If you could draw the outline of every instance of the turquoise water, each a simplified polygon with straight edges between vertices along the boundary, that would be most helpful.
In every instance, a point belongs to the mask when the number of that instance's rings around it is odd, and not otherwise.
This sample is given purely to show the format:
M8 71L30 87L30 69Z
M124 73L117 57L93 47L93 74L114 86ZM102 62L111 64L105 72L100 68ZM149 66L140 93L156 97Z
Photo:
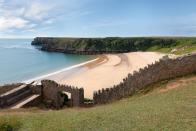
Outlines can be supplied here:
M70 66L84 62L90 60L94 58L93 56L71 55L70 54L56 53L46 52L38 50L35 46L31 46L31 43L32 39L0 39L0 85L8 83L18 82L26 80L53 72L66 67L70 67Z

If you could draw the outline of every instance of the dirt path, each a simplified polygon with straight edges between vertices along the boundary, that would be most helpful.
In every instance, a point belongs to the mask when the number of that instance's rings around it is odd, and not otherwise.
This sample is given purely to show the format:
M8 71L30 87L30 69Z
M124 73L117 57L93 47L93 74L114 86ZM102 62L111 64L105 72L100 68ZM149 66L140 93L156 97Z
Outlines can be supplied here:
M174 81L170 81L166 86L166 87L159 90L159 92L164 93L162 92L166 92L173 89L178 88L185 85L193 82L196 81L196 76L189 78L181 78Z

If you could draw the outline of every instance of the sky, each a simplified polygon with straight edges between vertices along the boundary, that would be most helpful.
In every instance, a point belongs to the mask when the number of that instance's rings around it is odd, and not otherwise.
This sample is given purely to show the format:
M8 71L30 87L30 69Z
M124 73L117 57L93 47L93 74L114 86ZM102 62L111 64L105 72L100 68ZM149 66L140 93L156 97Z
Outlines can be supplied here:
M39 36L58 37L123 37L146 36L196 36L196 0L0 0L0 38L31 38Z

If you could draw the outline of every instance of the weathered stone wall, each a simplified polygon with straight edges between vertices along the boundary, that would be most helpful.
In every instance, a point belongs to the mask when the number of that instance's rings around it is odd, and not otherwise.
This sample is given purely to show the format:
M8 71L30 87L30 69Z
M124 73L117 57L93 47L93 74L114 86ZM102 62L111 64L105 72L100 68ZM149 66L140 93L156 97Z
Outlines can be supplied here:
M0 95L9 91L20 86L21 85L23 84L21 83L12 83L14 84L9 84L0 86Z
M32 90L31 89L28 85L24 84L18 87L8 91L8 92L5 93L0 95L0 108L8 107L9 106L15 103L16 103L21 100L31 95L32 94Z
M174 78L176 77L185 75L196 72L196 53L192 53L194 54L190 54L178 57L174 59L169 58L166 56L161 59L153 64L149 65L143 69L141 69L137 72L135 72L132 74L128 74L128 75L120 84L116 85L111 88L108 88L100 90L94 92L94 103L97 104L103 104L111 102L131 95L136 91L141 89L149 85L162 80Z
M70 93L71 93L71 106L81 106L83 104L84 98L84 92L83 88L80 88L80 89L76 87L65 85L61 85L56 83L56 82L49 80L44 80L40 83L42 83L43 93L42 98L43 96L43 101L48 102L53 106L57 108L60 108L61 107L63 102L60 97L60 92L64 91Z
M30 85L28 86L32 89L32 93L35 94L40 94L41 96L42 93L42 89L43 91L42 86L43 85Z

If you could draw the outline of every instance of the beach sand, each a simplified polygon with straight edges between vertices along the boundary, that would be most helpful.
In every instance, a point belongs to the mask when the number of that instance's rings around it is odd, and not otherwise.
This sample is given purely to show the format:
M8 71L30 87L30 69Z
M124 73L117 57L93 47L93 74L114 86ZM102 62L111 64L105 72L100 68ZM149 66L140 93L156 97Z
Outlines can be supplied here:
M61 84L76 86L80 88L84 88L84 94L85 98L89 98L92 99L93 97L93 92L103 88L109 88L116 84L119 84L123 79L127 77L128 73L133 73L133 71L137 71L141 68L143 68L149 64L151 64L158 60L164 56L164 54L153 52L130 52L132 53L111 54L103 55L99 55L96 59L86 62L67 68L33 79L25 81L25 83L28 83L34 81L40 82L43 79L48 79L53 80Z
M85 98L93 98L93 92L100 89L105 88L109 88L116 84L120 83L128 74L129 73L133 73L133 71L136 71L154 62L159 60L160 58L164 56L164 54L153 52L134 52L132 53L112 54L103 55L99 56L97 60L94 61L84 65L83 68L79 68L76 70L72 72L62 72L58 74L48 77L48 79L52 79L61 84L65 84L84 88L84 92Z

